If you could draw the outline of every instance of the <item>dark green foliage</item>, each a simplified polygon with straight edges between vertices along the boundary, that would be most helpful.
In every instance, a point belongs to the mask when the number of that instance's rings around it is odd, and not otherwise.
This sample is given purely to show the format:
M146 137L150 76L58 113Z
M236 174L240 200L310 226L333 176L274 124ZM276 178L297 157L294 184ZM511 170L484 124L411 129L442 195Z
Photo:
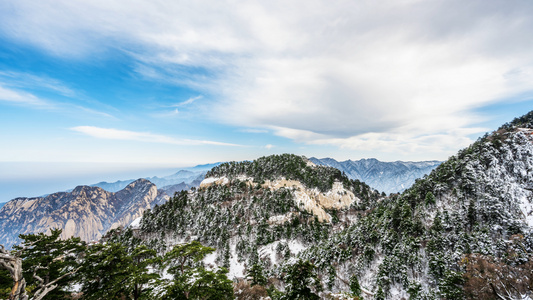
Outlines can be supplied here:
M375 300L385 300L385 294L381 286L379 286L378 289L375 294L374 297Z
M8 270L0 268L0 299L6 299L8 298L11 291L13 285L13 281Z
M247 272L247 276L251 282L251 286L257 285L266 286L267 282L267 280L265 276L264 275L264 269L259 263L255 263Z
M426 195L425 199L426 205L430 205L435 204L435 199L436 201L435 197L432 192L431 193L430 191L426 193Z
M158 260L155 251L149 249L143 245L136 247L132 253L128 253L127 249L124 245L117 243L109 242L105 244L98 244L90 247L87 252L82 268L80 271L83 296L84 299L112 299L124 297L131 299L152 299L151 291L156 283L159 276L155 273L149 272L149 267L155 265Z
M360 297L362 292L358 279L356 275L352 275L350 278L350 290L352 295L355 296Z
M312 263L307 260L298 259L295 263L286 266L284 270L285 276L282 277L286 284L285 289L285 294L282 299L292 300L293 299L320 299L316 293L321 291L322 287L316 273L316 268Z
M173 275L173 279L167 288L165 294L161 296L164 299L233 299L233 288L232 281L227 278L227 271L224 267L214 271L207 270L203 265L202 260L207 255L215 251L214 248L206 247L195 241L187 244L177 245L169 252L165 256L164 263L168 267L168 273Z
M78 266L78 255L85 250L85 243L78 238L70 238L65 240L59 239L63 230L57 229L52 229L49 236L43 233L23 235L19 236L22 241L22 246L14 246L14 249L19 252L23 261L22 265L29 295L33 295L42 293L45 286L57 285L57 287L46 294L45 299L58 299L63 298L70 293L65 291L72 283L75 277ZM43 280L41 281L37 280L35 276Z
M533 128L533 111L531 111L526 114L520 117L515 118L510 124L506 124L501 127L501 128L505 128L512 127L510 126L516 127Z
M473 199L469 201L468 213L467 217L468 219L468 223L471 229L473 227L476 222L477 215L476 212L475 203Z
M446 272L440 286L441 296L445 299L455 300L456 299L464 299L464 294L463 289L464 279L461 273L456 272L452 271L446 271Z

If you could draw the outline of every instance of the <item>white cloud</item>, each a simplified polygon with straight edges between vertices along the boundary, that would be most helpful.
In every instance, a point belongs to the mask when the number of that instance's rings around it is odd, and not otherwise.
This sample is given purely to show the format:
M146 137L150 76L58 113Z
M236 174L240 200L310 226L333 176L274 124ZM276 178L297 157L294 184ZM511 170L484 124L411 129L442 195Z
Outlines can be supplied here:
M196 101L197 100L202 99L203 97L202 95L198 95L200 96L192 97L184 101L177 104L173 105L173 107L179 107L189 105Z
M180 113L180 112L176 107L175 109L168 111L167 111L156 113L151 114L152 117L159 118L173 118L179 115Z
M151 143L157 143L177 145L202 145L225 146L242 146L240 145L220 142L204 140L180 139L172 137L144 132L139 132L115 129L111 128L104 128L92 126L78 126L69 129L100 139L118 140L135 141Z
M42 109L54 111L62 111L71 114L73 111L78 112L82 112L109 118L114 118L113 116L107 113L75 104L67 103L61 103L41 98L31 93L1 86L5 83L0 82L0 103L2 102L19 105L34 109Z
M214 120L239 126L272 130L278 135L306 143L336 145L342 147L420 151L448 152L469 141L468 134L484 116L472 113L475 109L521 96L531 100L533 76L532 2L469 1L468 6L462 1L312 1L250 1L243 3L224 1L197 1L186 3L171 3L167 1L28 1L20 0L0 7L3 33L61 56L84 57L118 48L136 60L138 73L146 77L192 87L214 98L204 108Z
M247 128L239 130L240 132L249 133L268 133L269 131L265 129L250 128Z
M267 150L269 150L275 147L275 146L271 144L268 144L264 146Z
M32 94L26 92L5 88L0 85L0 101L11 102L9 103L27 105L34 107L47 107L51 105L44 100L41 99Z
M9 71L0 71L0 80L3 84L11 87L29 89L42 89L52 91L60 94L66 96L71 97L75 95L75 92L71 89L67 87L59 81L55 79L26 73Z

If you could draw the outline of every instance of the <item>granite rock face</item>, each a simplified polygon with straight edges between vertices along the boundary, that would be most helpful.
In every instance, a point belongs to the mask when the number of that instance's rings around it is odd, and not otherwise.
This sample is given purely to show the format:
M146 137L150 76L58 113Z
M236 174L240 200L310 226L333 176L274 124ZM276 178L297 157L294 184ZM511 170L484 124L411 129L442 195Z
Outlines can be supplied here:
M79 186L70 192L59 192L42 197L28 198L16 198L5 204L0 210L0 243L9 248L20 241L17 235L43 232L47 232L52 228L63 228L62 238L67 238L72 236L79 237L86 242L97 240L109 230L122 226L127 226L134 220L142 215L144 211L167 201L169 197L165 192L158 192L156 185L145 179L140 179L131 183L121 190L115 193L106 191L99 187Z

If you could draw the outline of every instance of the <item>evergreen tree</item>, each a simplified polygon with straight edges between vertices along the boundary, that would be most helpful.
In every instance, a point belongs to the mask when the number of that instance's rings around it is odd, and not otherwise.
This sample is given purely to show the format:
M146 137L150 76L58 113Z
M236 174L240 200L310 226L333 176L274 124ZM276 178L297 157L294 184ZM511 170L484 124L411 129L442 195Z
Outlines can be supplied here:
M316 268L310 261L300 259L293 264L287 266L283 269L285 273L284 280L286 283L286 292L282 299L285 300L302 299L311 300L320 299L318 295L314 292L320 292L322 288L316 272Z
M381 286L379 286L377 291L374 296L374 299L377 300L384 300L385 298L385 294Z
M109 299L126 297L134 300L141 299L152 299L150 292L157 281L158 274L149 272L149 267L154 264L156 257L155 251L149 249L143 245L134 249L133 253L129 254L126 247L119 243L107 243L90 246L81 270L81 276L82 290L84 299Z
M435 204L436 200L436 199L432 192L427 192L426 194L425 201L426 205L430 205Z
M359 297L361 296L361 291L362 291L357 277L356 275L352 275L350 279L350 289L352 296Z
M8 299L10 293L12 288L12 279L8 270L0 268L0 299Z
M251 279L251 286L258 285L264 286L267 284L267 280L265 276L264 275L264 271L262 265L258 263L256 263L248 270L247 275L248 278Z
M232 281L227 278L227 269L221 268L215 271L211 271L206 269L202 261L206 255L211 254L215 249L201 245L197 240L187 244L177 245L169 252L165 256L164 261L164 265L168 267L168 273L173 275L173 279L166 288L165 294L160 297L164 299L218 299L222 300L227 299L233 299L233 288Z
M14 249L19 252L20 256L23 260L23 273L27 283L27 289L29 296L35 299L54 299L63 298L70 293L65 291L72 283L79 268L79 264L77 259L78 255L85 250L85 243L78 238L71 238L64 240L60 238L62 231L61 229L52 229L49 236L43 233L23 235L19 235L23 242L20 246L14 246Z

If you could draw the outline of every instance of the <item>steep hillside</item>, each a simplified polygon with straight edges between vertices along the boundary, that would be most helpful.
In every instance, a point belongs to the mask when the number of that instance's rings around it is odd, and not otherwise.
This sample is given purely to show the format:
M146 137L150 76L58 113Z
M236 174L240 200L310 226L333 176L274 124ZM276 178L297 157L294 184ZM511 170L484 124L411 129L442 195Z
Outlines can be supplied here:
M347 230L302 254L323 268L334 262L338 263L337 274L356 274L360 279L361 285L373 293L375 298L446 299L531 299L533 287L533 217L532 173L533 169L533 111L494 132L483 137L442 164L428 176L415 182L413 186L398 197L389 198L373 211ZM343 244L353 255L345 256L334 250ZM340 289L343 283L337 282Z
M136 243L133 236L142 238L148 244L162 251L180 241L198 240L207 245L213 246L218 249L211 261L230 268L230 277L243 278L247 268L260 261L273 271L275 266L320 240L326 239L331 233L340 231L366 213L376 202L382 196L362 182L350 180L334 168L315 165L301 157L293 155L281 155L261 158L252 162L236 162L226 163L212 169L197 190L181 193L166 203L146 213L134 233L124 235L130 238L129 243Z
M116 227L129 225L132 221L141 216L144 211L168 199L168 195L158 193L156 186L152 183L144 179L140 179L131 183L123 189L115 193L108 192L98 187L78 186L71 192L63 192L51 194L45 197L25 198L17 198L6 203L0 210L0 244L10 247L19 242L18 235L32 233L45 232L52 228L63 228L63 237L77 236L86 241L98 240L108 230Z
M397 193L402 192L413 184L415 180L428 174L440 164L440 161L402 162L404 161L387 162L383 162L376 159L363 159L355 161L349 160L340 162L330 158L324 158L320 159L314 158L309 158L314 164L330 166L338 169L345 173L351 179L356 179L364 182L376 189L388 193Z
M208 262L230 268L230 277L243 279L253 266L259 265L268 279L267 286L283 290L284 266L295 256L308 260L318 267L318 277L324 290L321 294L322 299L350 291L350 284L356 277L361 287L361 298L369 299L532 299L533 281L533 111L487 135L449 159L400 195L386 197L361 182L349 179L336 169L316 165L301 157L290 155L264 157L252 162L222 164L210 171L198 189L181 193L167 203L147 212L137 226L128 230L119 237L123 242L134 244L142 241L161 251L176 243L192 240L197 240L218 249Z

